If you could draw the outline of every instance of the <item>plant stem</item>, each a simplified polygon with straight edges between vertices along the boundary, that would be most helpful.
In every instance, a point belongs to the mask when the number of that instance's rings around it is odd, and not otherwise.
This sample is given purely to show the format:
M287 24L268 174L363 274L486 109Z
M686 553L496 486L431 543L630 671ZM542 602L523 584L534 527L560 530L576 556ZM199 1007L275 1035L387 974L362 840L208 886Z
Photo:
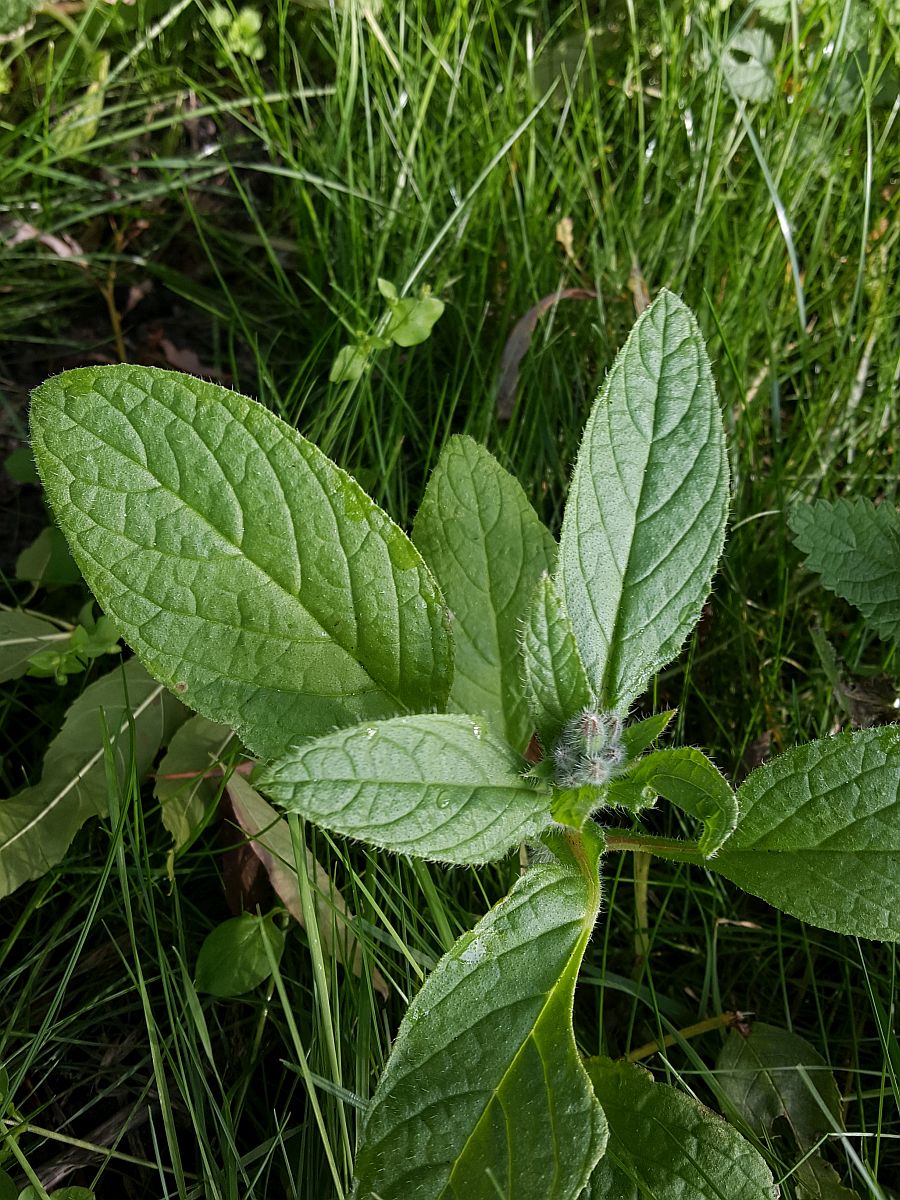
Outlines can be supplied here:
M639 852L647 852L672 861L686 862L702 865L706 860L695 844L676 839L663 838L653 835L619 834L605 829L607 849L612 850Z
M650 1057L661 1050L675 1044L681 1040L687 1040L717 1029L736 1025L743 1021L745 1015L741 1012L727 1011L679 1030L677 1034L666 1035L663 1039L650 1042L633 1049L624 1056L627 1062L636 1062Z

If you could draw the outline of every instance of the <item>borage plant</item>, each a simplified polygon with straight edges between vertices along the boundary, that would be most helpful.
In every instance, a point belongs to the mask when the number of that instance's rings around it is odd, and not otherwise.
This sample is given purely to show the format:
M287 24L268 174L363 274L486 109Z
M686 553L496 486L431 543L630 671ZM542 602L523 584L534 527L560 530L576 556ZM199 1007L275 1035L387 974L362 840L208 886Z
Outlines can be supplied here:
M628 722L629 711L656 671L676 655L700 615L723 544L729 488L725 439L707 355L697 324L680 300L666 292L639 318L595 402L576 463L558 547L516 481L471 439L452 437L434 470L410 541L343 471L264 407L218 386L154 369L120 366L69 371L36 390L32 411L34 453L54 512L98 601L150 672L200 713L235 730L259 765L254 782L272 800L330 830L392 851L465 866L496 860L526 841L532 860L509 894L444 956L410 1006L361 1130L355 1196L369 1200L699 1196L742 1200L776 1195L772 1178L758 1150L696 1101L629 1064L579 1057L572 1029L573 989L601 905L600 859L612 850L642 850L717 872L790 914L842 933L892 940L900 934L900 732L895 727L844 734L790 750L751 775L737 792L695 747L652 749L672 714ZM662 797L700 825L697 842L663 839L597 823L614 808L636 815ZM536 729L541 758L524 759Z

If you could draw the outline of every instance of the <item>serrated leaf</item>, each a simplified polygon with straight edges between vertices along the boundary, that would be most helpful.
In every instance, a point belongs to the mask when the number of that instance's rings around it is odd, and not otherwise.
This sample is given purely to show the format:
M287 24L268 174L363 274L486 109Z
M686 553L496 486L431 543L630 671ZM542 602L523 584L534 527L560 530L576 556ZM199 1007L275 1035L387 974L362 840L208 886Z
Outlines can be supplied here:
M706 349L696 319L678 298L665 290L638 319L611 370L590 415L574 471L562 527L557 583L570 616L590 683L602 706L624 711L643 690L652 674L672 659L699 618L723 544L728 501L728 471L723 428Z
M795 536L795 543L806 556L806 568L821 575L823 585L859 609L866 621L884 639L900 641L900 513L886 504L876 506L861 498L831 502L821 500L812 505L797 505L789 512L788 523Z
M6 682L24 675L28 669L30 657L46 649L64 647L71 639L71 632L61 631L57 625L26 613L14 610L0 610L0 682Z
M253 783L287 811L294 811L324 827L389 850L464 865L494 860L549 823L550 794L523 777L524 761L485 725L468 716L432 714L396 719L338 732L297 747L258 772Z
M609 796L611 803L621 803L615 797L616 789L620 782L641 790L645 797L648 791L662 796L692 818L703 822L703 832L698 842L698 849L706 856L715 855L735 830L738 819L738 805L733 789L711 761L696 748L680 747L653 752L640 760L622 781L612 780Z
M280 960L284 948L285 932L276 926L272 914L264 917L244 912L239 916L226 921L214 928L205 939L198 954L195 976L196 990L221 998L228 998L244 994L266 980L272 973L270 955L266 947L267 941L276 962Z
M773 66L775 55L775 45L771 35L759 28L748 29L744 28L733 34L723 48L720 67L736 97L751 101L760 102L770 99L775 91L775 77Z
M554 863L532 867L503 899L438 964L410 1006L366 1117L356 1164L355 1200L496 1200L496 1196L540 1196L540 1200L570 1200L584 1187L606 1141L605 1121L576 1051L571 1022L574 985L600 900L595 871L585 875Z
M47 586L63 586L81 582L81 573L71 556L63 534L53 526L42 530L33 543L21 551L16 561L15 574L17 579Z
M794 748L751 773L736 793L741 814L739 827L719 856L708 866L756 896L794 916L835 932L884 940L900 940L900 727L889 726L842 734Z
M538 583L522 628L521 647L523 680L526 698L543 748L548 752L558 739L567 721L581 709L592 704L593 697L568 614L551 577L546 573Z
M805 1039L790 1031L756 1020L747 1036L733 1029L728 1036L717 1063L717 1079L724 1094L755 1133L761 1136L771 1131L777 1119L786 1119L801 1149L809 1149L822 1134L843 1127L841 1099L833 1074L820 1054ZM835 1124L830 1123L826 1112L831 1114Z
M226 786L235 821L249 839L249 845L262 863L274 889L292 917L304 928L305 922L293 844L287 821L276 812L243 777L233 772ZM357 976L362 972L364 963L362 952L353 929L354 920L340 891L309 849L305 847L306 867L315 903L319 933L326 952L351 968ZM379 970L371 971L373 986L386 998L388 994L387 985Z
M254 755L272 757L299 737L402 710L442 707L449 685L451 649L444 608L436 585L412 544L355 482L305 439L261 405L220 386L155 368L116 366L73 370L48 381L34 392L31 420L35 457L51 504L88 584L149 670L202 715L235 729Z
M61 729L46 751L40 782L0 802L0 898L27 881L38 877L62 860L76 833L90 816L106 815L108 800L101 716L102 708L112 744L112 756L120 780L124 779L131 763L131 720L134 728L134 768L139 779L147 772L158 750L186 715L185 709L148 674L137 660L133 659L89 685L69 709Z
M487 450L468 437L455 436L447 443L429 482L414 525L413 539L437 578L453 616L454 676L449 702L454 711L482 715L494 722L502 716L506 739L519 751L527 747L533 728L520 677L519 648L520 629L541 574L551 567L556 548L552 537L536 515L520 485Z
M780 1194L761 1154L721 1117L678 1089L655 1081L650 1073L637 1065L600 1058L588 1059L585 1066L609 1124L609 1141L604 1158L597 1164L589 1193L590 1200L631 1195L642 1200L772 1200ZM616 1178L631 1181L632 1191L616 1192Z
M193 716L176 731L156 772L153 794L160 803L163 824L173 837L176 852L191 841L222 788L222 771L217 765L233 737L232 730L201 716Z
M652 715L639 721L628 724L622 730L621 740L625 747L629 759L637 758L645 750L663 733L676 713L678 709L670 709Z

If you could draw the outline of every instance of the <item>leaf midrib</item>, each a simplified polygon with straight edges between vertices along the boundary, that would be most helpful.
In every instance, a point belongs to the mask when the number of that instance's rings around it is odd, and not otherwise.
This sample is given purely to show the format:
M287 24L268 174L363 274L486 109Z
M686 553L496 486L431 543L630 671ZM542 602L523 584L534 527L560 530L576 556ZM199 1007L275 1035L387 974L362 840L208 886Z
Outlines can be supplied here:
M241 557L246 562L266 580L275 586L285 596L292 602L297 604L316 626L330 640L341 650L354 665L359 667L378 689L384 695L390 699L401 711L409 708L395 692L372 674L368 664L364 664L361 660L355 657L353 651L347 647L342 640L326 627L321 621L295 593L291 591L275 578L231 538L219 530L208 517L186 502L180 494L162 481L158 477L148 464L144 464L119 447L111 443L94 430L77 421L65 406L57 405L56 408L67 416L78 428L104 446L149 475L155 480L160 490L176 500L186 511L190 513L225 543L233 547ZM148 547L136 541L125 533L115 530L110 530L103 526L76 504L69 494L67 498L67 503L90 520L95 527L106 531L124 539L140 549L150 549L156 551L156 547ZM46 438L42 435L40 440L45 453L56 462L60 464L73 480L78 478L66 464L64 460L52 451L47 444ZM150 397L157 404L172 414L175 419L190 427L188 422L173 410L164 405L154 397ZM92 561L96 563L96 559L83 547L80 535L72 534L73 538L77 538L79 552ZM98 564L104 570L118 578L108 567ZM123 413L121 409L116 408L117 412L127 420L127 414ZM288 640L303 644L299 638L285 638ZM302 448L293 443L303 457ZM180 562L181 556L169 555ZM64 484L66 492L70 494L70 488ZM152 603L157 603L148 597L143 597ZM157 605L161 612L169 611ZM316 478L316 483L321 488L321 482ZM348 563L350 558L345 553ZM99 486L94 483L90 486ZM48 407L53 407L48 402ZM312 444L308 443L313 450ZM298 438L302 435L296 434ZM243 505L241 510L243 515ZM393 574L391 578L393 583Z

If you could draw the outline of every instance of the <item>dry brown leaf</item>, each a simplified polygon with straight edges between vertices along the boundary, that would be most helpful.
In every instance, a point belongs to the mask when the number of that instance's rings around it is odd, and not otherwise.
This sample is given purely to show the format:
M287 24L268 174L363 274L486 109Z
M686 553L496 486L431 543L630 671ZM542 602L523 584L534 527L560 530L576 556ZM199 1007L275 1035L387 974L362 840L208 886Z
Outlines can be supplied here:
M286 822L241 775L233 774L225 785L235 820L250 840L249 845L264 867L274 889L291 915L301 926L305 926L290 830ZM352 928L353 916L327 872L306 847L306 864L317 913L318 926L324 950L345 965L349 962L355 974L360 975L363 968L362 952ZM388 995L388 986L380 971L372 969L372 985L385 999Z
M574 252L573 237L573 222L570 216L564 216L557 224L555 230L556 241L561 245L567 258L574 263L578 263Z
M576 299L583 300L596 298L597 292L584 288L571 288L558 291L544 296L517 321L508 338L502 355L499 381L496 394L496 415L499 420L509 420L514 410L520 363L529 347L538 321L545 311L554 306L561 300Z

